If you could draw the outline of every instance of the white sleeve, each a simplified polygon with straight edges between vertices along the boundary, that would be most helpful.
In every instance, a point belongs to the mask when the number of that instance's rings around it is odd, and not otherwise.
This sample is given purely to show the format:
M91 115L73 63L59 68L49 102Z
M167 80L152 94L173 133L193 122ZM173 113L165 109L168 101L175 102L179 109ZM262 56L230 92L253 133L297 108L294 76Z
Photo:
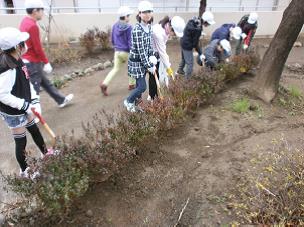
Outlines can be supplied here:
M9 70L1 74L0 75L0 102L1 102L6 105L19 110L23 109L23 108L25 105L25 100L23 99L21 99L11 94L12 89L15 83L16 75L16 71L14 68L13 70Z
M33 84L30 82L29 81L30 85L31 96L31 100L38 99L39 101L40 97L41 96L37 95L36 89L35 91Z
M167 69L168 68L171 66L169 59L169 57L166 51L166 44L164 39L161 34L153 33L153 37L156 50L159 54L161 62L163 62Z

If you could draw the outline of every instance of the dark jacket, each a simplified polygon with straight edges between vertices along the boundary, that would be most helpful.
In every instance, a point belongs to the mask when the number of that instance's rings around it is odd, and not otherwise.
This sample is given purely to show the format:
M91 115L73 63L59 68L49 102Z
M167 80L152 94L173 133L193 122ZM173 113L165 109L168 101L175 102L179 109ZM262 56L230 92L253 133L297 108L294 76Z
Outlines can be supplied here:
M30 79L29 74L26 67L21 59L17 60L11 56L6 54L1 53L0 56L0 112L11 115L20 115L24 114L29 107L29 105L33 99L37 99L38 97L29 79Z
M182 49L187 50L193 50L194 47L201 55L201 51L199 47L199 41L201 34L203 30L201 22L199 18L194 17L193 19L189 20L184 30L184 35L181 39L181 45Z
M249 13L248 15L244 15L239 22L238 25L242 30L242 32L246 34L247 36L244 40L244 44L248 45L249 46L255 34L256 30L258 26L258 25L257 21L255 24L250 24L248 23Z
M220 27L215 30L212 34L211 39L211 41L215 39L219 39L220 40L225 39L229 41L230 39L230 29L235 27L235 24L233 23L229 24L224 24Z

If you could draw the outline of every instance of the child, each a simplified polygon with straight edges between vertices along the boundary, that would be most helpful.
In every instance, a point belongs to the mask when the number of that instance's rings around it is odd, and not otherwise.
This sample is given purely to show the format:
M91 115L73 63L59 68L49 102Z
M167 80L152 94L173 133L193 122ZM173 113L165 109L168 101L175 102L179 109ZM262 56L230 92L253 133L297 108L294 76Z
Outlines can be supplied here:
M223 62L231 56L231 46L228 40L224 39L220 40L218 39L214 39L216 40L211 41L209 45L206 48L204 53L205 57L205 65L210 68L213 69L215 69L218 64Z
M153 74L155 73L157 60L155 56L153 56L152 37L152 31L150 23L151 23L153 12L153 5L148 1L141 1L138 7L139 13L137 17L138 22L135 26L132 32L132 46L129 57L128 64L128 72L130 76L136 79L136 88L134 89L126 100L124 100L124 105L128 111L132 112L136 112L136 104L135 102L141 99L142 93L144 93L147 87L146 82L145 76L148 71Z
M115 49L114 60L114 67L109 73L105 79L100 85L101 90L104 95L108 96L107 89L111 81L117 74L127 61L128 59L129 52L131 48L131 35L132 27L129 23L130 19L130 16L133 12L129 7L123 6L118 9L119 21L115 23L112 29L112 43ZM129 90L134 89L135 85L135 80L130 77L129 82Z
M239 40L241 36L242 32L242 29L234 24L235 23L230 23L232 24L224 24L220 27L215 30L212 34L211 39L211 41L215 39L219 39L220 40L225 39L229 41L231 38L232 37L237 40Z
M198 52L200 60L202 61L203 57L201 47L200 49L199 43L200 37L203 30L203 26L207 27L208 26L215 24L214 18L213 14L209 11L207 11L202 15L202 19L195 17L190 20L187 24L184 31L184 35L181 40L181 44L182 52L181 51L182 58L177 73L181 75L185 75L186 79L189 79L192 73L193 69L193 47ZM186 67L186 71L184 71L185 65Z
M29 33L21 32L17 29L9 27L0 30L0 47L2 51L0 58L0 114L12 132L15 142L15 150L16 158L21 168L20 173L20 177L28 177L28 169L26 160L25 151L27 141L26 136L26 130L28 130L32 136L34 141L39 148L43 155L47 153L46 145L43 138L34 120L34 117L31 109L35 108L37 112L41 112L39 98L31 83L29 75L26 67L21 59L21 55L25 53L27 49L24 42L29 38Z
M241 19L238 25L242 30L242 36L240 40L238 42L236 48L236 53L237 55L240 54L242 48L245 52L247 50L250 45L253 38L255 34L256 30L258 26L257 20L258 18L258 14L254 12L253 12L248 15L244 15ZM242 44L243 42L243 46Z
M167 75L173 77L173 72L170 61L169 62L169 57L166 51L166 45L167 41L170 36L176 36L180 38L183 36L183 32L185 27L185 22L180 16L175 16L171 19L167 16L158 23L153 26L153 44L155 55L159 57L159 61L157 65L157 69L156 73L161 82L165 82L168 87L168 80ZM154 74L149 73L149 98L154 99L157 95L157 87Z
M49 62L42 48L40 39L39 28L36 22L42 19L44 12L44 6L41 0L26 0L25 5L26 11L28 15L23 19L20 25L20 29L22 32L26 32L30 34L30 38L28 39L26 43L28 47L28 51L21 57L28 68L30 75L30 79L38 95L40 91L40 86L42 86L45 90L57 103L60 109L64 107L73 99L73 94L70 94L66 97L59 93L59 92L52 84L46 76L45 73L52 73L52 67Z

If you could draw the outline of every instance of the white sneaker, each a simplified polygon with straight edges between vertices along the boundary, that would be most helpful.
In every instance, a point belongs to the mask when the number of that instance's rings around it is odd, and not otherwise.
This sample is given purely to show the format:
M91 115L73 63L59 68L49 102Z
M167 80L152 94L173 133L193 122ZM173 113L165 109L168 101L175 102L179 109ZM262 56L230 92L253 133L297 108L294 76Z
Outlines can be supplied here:
M130 103L126 100L124 100L124 106L126 107L127 111L132 112L132 113L136 112L136 108L134 103Z
M58 108L63 108L64 107L69 103L70 103L74 96L73 94L70 94L66 96L64 102L63 103L58 105L60 107Z
M148 95L147 100L148 101L152 101L152 99L150 95Z
M29 172L30 168L28 166L23 172L20 168L20 176L21 178L25 178L29 179L34 180L40 176L40 173L37 171L36 171L32 174L30 176Z
M20 168L20 174L19 174L21 178L29 178L29 175L28 170L29 172L29 167L27 167L23 172Z

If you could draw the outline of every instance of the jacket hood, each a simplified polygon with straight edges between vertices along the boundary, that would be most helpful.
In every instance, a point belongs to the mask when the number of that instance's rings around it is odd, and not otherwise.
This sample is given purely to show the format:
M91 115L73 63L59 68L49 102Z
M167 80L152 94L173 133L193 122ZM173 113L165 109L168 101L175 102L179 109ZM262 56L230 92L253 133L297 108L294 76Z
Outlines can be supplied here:
M120 22L117 22L116 26L118 30L119 33L122 33L131 28L131 25L127 23L119 21Z

